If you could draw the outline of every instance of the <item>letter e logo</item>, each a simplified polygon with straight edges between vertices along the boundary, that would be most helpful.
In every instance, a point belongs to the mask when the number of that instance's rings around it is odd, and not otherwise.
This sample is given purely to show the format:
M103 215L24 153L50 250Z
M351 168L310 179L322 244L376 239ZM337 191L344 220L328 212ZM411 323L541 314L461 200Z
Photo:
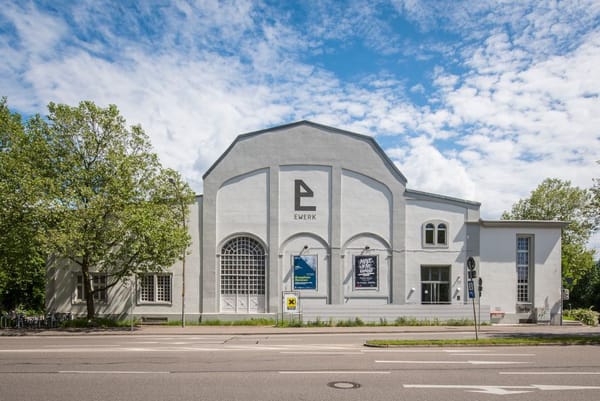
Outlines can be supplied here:
M303 197L308 197L310 198L315 197L313 191L305 184L303 180L296 179L295 182L295 211L316 211L316 206L303 206L301 201Z

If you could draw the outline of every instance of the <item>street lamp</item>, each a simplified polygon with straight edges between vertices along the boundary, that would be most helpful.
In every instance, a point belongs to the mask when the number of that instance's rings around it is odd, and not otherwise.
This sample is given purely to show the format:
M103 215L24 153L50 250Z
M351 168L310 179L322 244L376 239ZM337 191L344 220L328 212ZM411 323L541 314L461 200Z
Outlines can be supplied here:
M181 303L181 314L182 328L185 328L185 267L187 246L185 246L183 250L182 261L182 280ZM179 201L181 209L182 217L182 227L185 233L186 231L185 206L183 200L180 196L179 192L179 188L176 182L172 177L167 180L174 186L176 191L176 195Z

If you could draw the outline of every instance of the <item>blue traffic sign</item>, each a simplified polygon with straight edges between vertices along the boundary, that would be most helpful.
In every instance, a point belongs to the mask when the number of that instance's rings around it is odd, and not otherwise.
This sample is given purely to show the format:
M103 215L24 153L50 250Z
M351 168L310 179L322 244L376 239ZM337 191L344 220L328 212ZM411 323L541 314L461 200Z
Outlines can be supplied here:
M475 298L474 284L473 280L469 280L468 283L468 293L470 299Z

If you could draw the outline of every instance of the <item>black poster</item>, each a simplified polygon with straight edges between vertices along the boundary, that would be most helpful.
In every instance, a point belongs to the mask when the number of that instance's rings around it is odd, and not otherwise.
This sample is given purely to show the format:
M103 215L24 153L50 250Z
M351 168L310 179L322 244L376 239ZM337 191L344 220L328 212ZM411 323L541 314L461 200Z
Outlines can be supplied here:
M354 257L354 285L355 289L376 289L378 285L378 260L377 256L371 255L358 255Z

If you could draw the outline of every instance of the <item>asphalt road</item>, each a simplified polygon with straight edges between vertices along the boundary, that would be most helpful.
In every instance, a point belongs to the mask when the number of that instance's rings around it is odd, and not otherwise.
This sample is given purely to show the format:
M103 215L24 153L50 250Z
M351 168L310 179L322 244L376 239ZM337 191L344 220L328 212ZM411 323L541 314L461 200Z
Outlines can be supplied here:
M600 400L600 346L571 346L377 349L363 346L365 339L391 337L390 333L357 333L285 334L262 333L254 334L148 334L0 337L0 401L47 400L129 400L262 400L395 400L552 400ZM458 337L469 332L455 331Z

